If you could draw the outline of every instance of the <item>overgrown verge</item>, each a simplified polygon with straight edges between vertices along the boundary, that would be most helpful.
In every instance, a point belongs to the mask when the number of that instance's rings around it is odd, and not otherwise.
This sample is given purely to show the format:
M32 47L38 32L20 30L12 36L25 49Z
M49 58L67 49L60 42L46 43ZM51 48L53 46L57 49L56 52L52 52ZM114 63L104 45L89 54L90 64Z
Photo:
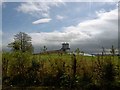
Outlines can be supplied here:
M3 68L2 66L3 72L3 76L2 80L3 84L3 88L8 87L29 87L33 86L38 87L44 87L65 88L69 88L77 90L116 90L120 89L120 67L119 63L115 63L118 61L118 56L99 56L91 57L93 56L87 57L86 57L82 55L72 55L64 54L60 56L56 54L54 55L48 55L44 57L43 57L40 55L35 56L30 53L26 52L14 52L10 53L3 53L2 61L3 63Z

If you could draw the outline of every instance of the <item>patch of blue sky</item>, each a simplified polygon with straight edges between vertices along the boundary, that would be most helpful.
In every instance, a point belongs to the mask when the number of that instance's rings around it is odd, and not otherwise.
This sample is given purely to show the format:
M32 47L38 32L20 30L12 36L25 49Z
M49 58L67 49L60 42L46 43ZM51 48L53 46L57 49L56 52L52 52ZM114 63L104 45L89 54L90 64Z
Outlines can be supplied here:
M18 12L16 9L22 3L18 2L6 2L3 8L2 9L2 27L3 35L2 37L3 41L3 45L8 45L6 44L10 43L13 38L15 34L21 31L28 33L45 32L52 32L56 30L57 31L62 31L64 27L76 26L77 25L82 22L86 21L87 20L93 20L97 18L97 16L96 12L98 12L102 10L106 12L108 12L115 9L116 8L116 4L115 3L111 3L107 2L108 3L98 2L92 2L94 3L86 2L66 2L64 6L64 4L57 7L55 6L50 7L49 13L49 17L46 18L51 18L50 22L39 24L32 24L32 22L34 22L38 20L43 18L43 16L41 15L37 17L34 16L29 14L29 13ZM57 19L57 17L58 15L60 20ZM61 20L60 18L61 15Z
M88 20L96 18L96 12L101 10L110 11L112 9L116 8L116 5L114 4L109 3L95 2L92 3L88 2L66 2L66 4L58 7L51 7L50 12L50 18L52 19L49 23L33 25L32 22L41 18L43 18L42 16L38 17L34 17L29 14L20 12L19 12L15 9L22 3L18 2L16 3L14 2L7 2L4 8L3 9L2 16L3 14L2 26L3 24L3 32L16 33L20 31L29 32L50 32L56 30L61 30L61 28L73 25L77 25L77 24L86 20ZM56 19L57 14L58 15L65 17L61 20Z
M95 2L91 3L91 6L89 2L78 2L80 3L76 2L67 2L66 5L58 8L51 9L51 13L52 11L51 15L53 19L54 20L50 23L54 23L53 24L57 29L57 30L62 27L66 27L72 25L76 25L81 22L92 19L97 18L96 12L98 11L105 10L106 12L116 8L116 5L115 4L107 3L106 4L101 2ZM66 17L61 21L59 21L54 18L55 16L56 15L60 15L64 17Z
M9 2L5 3L5 6L2 11L2 23L3 27L2 25L3 32L13 32L11 33L15 32L24 31L29 31L29 28L32 28L32 24L31 21L33 20L32 16L25 14L22 13L17 11L16 8L19 4L20 6L20 4L18 1L17 3L11 2L7 3Z

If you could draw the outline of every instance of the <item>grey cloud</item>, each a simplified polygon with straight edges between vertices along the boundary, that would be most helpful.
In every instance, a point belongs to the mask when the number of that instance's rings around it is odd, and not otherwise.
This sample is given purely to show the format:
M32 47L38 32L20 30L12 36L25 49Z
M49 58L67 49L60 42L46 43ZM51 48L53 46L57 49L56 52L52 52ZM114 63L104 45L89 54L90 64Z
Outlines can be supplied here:
M62 42L66 42L70 43L71 50L74 50L75 48L79 48L87 52L92 53L99 52L101 48L101 47L110 48L113 44L116 48L118 44L118 28L117 17L118 17L117 13L117 9L113 10L109 11L111 12L107 12L101 13L101 15L96 19L90 20L83 22L77 24L79 25L73 26L63 27L61 31L57 31L46 33L48 32L36 33L30 33L30 34L33 38L33 44L36 46L40 46L45 45L53 49L57 49L58 45L60 47ZM35 38L40 38L39 41Z

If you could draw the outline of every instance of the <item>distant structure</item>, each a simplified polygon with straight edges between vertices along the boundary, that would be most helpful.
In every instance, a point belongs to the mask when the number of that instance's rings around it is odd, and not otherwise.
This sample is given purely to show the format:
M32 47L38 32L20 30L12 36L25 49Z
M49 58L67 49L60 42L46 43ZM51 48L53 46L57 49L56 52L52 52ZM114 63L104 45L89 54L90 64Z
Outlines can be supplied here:
M69 43L62 43L62 48L61 49L48 51L43 52L34 54L34 55L43 54L47 54L56 53L60 53L69 52L70 50Z
M69 43L62 43L62 47L61 50L65 52L69 50L70 50L69 45Z

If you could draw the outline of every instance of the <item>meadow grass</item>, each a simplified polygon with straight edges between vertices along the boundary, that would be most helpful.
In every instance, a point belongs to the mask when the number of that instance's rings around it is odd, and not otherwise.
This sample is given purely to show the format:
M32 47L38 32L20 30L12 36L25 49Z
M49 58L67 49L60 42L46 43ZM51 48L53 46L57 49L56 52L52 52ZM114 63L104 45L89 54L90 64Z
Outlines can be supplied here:
M87 90L92 89L92 90L96 89L103 90L107 90L112 89L112 90L120 88L120 65L118 56L88 56L68 54L67 53L57 54L56 53L48 54L40 55L42 54L34 55L33 54L26 52L27 53L16 52L12 52L10 53L4 53L2 54L3 68L2 66L3 72L3 85L4 87L8 86L17 87L29 87L33 86L38 87L47 87L66 88L71 88L81 90Z

